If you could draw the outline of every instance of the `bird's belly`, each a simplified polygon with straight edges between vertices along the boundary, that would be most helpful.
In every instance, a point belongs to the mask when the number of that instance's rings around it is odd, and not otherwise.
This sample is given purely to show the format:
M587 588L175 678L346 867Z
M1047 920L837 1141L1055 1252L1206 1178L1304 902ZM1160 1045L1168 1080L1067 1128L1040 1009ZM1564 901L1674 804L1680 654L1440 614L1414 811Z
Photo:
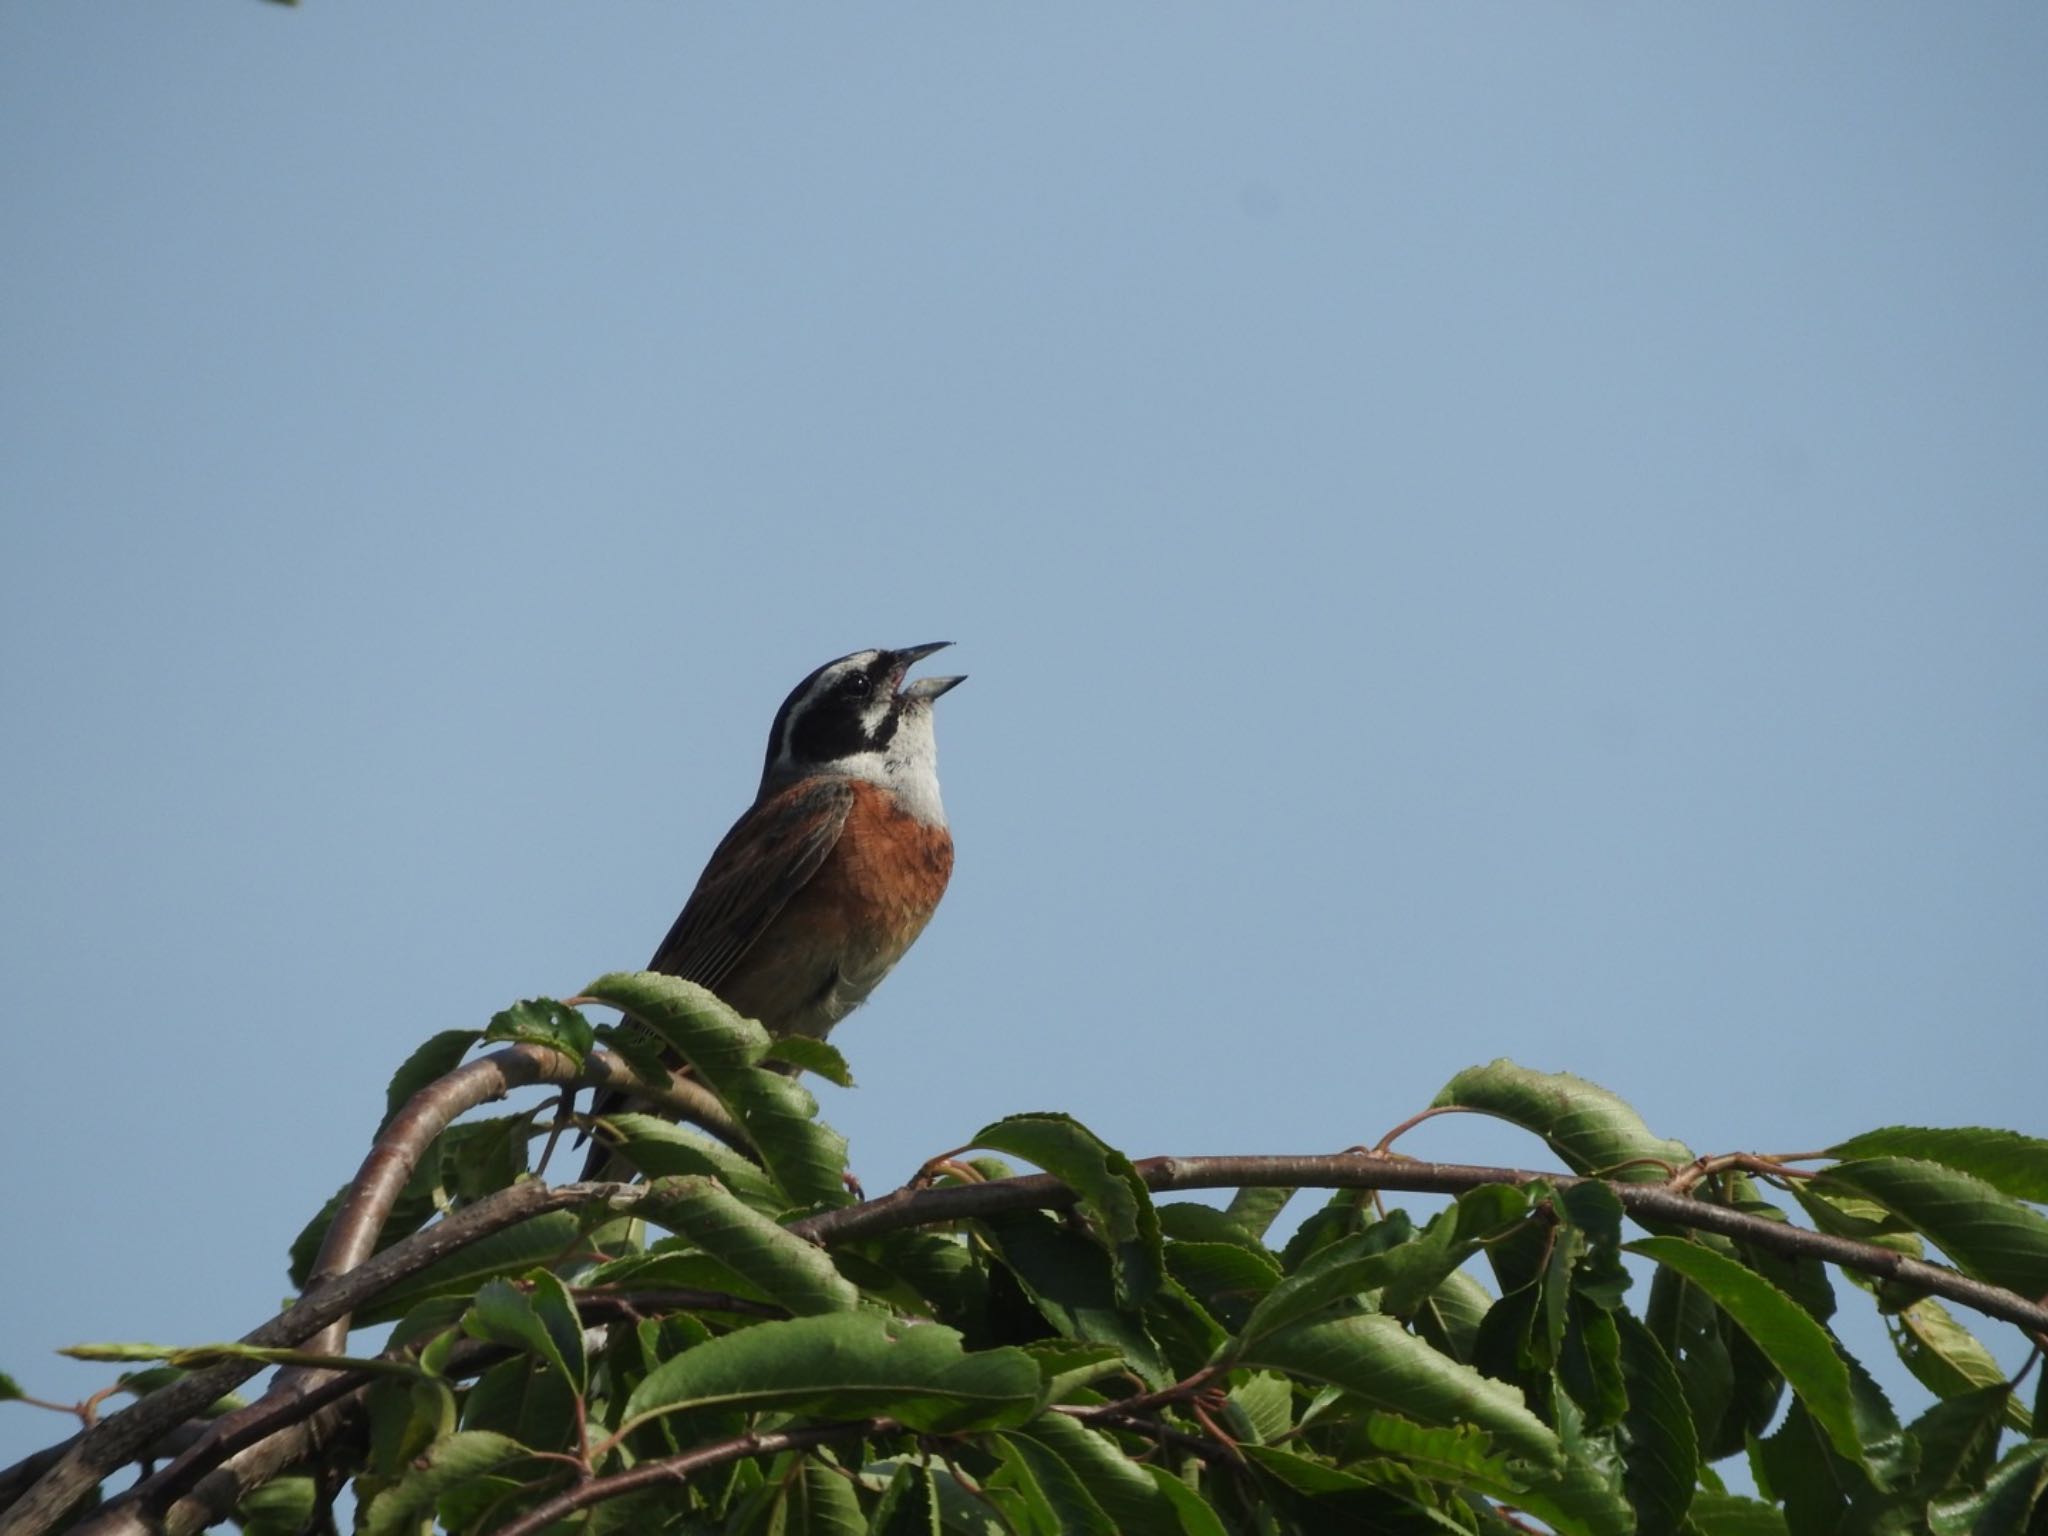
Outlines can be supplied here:
M723 994L730 1005L779 1034L822 1035L866 999L917 938L943 895L952 865L952 841L944 828L928 826L895 809L884 796L861 785L840 840L817 871L777 917L771 941L760 943L727 981Z

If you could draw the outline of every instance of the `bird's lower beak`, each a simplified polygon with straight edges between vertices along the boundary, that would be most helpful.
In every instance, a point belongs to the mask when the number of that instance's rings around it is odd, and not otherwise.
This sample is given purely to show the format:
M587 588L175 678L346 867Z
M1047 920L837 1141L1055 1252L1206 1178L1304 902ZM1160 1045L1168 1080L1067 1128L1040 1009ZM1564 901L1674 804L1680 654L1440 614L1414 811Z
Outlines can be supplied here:
M927 701L934 700L965 680L964 676L919 678L900 688L900 696ZM948 646L952 642L935 642L903 649L895 653L900 670L899 676L920 660Z

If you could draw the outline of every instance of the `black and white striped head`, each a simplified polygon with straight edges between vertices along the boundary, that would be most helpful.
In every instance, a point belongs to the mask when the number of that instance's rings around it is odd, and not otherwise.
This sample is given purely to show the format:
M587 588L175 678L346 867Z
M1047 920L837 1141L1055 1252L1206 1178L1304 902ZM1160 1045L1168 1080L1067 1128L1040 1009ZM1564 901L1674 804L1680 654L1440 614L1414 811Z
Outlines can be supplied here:
M965 679L958 676L920 678L905 685L905 675L913 664L950 643L940 642L896 650L864 649L820 666L792 691L777 713L768 745L762 792L810 774L825 773L868 779L892 789L921 820L943 823L937 792L935 740L932 727L932 702Z

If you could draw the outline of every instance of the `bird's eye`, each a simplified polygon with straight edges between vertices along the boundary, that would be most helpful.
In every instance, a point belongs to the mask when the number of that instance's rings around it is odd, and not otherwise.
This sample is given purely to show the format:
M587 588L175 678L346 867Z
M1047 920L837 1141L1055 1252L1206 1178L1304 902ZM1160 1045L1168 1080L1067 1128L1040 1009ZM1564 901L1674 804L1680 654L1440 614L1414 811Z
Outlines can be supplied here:
M842 690L849 698L864 698L871 694L873 687L872 681L865 673L855 672L848 675L841 686Z

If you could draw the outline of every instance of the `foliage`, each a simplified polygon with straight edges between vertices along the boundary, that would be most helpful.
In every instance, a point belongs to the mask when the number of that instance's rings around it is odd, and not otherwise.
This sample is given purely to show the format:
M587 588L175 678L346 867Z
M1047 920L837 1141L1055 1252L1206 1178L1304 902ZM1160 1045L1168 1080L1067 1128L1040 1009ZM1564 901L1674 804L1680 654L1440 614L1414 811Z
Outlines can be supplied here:
M1930 1242L1965 1276L2021 1305L2048 1288L2048 1144L2003 1131L1887 1127L1843 1144L1817 1176L1769 1158L1694 1159L1603 1088L1501 1062L1458 1074L1437 1104L1507 1118L1545 1140L1559 1172L1436 1181L1456 1195L1426 1218L1384 1206L1378 1188L1338 1187L1282 1241L1272 1223L1290 1194L1244 1158L1229 1206L1154 1198L1176 1170L1133 1161L1067 1116L1034 1112L999 1121L927 1170L926 1189L857 1209L844 1181L845 1147L781 1063L844 1076L830 1048L780 1045L690 984L637 973L603 978L589 993L650 1029L724 1105L746 1142L739 1150L647 1114L611 1116L602 1131L653 1182L631 1197L608 1186L397 1274L354 1317L398 1319L390 1349L358 1371L342 1432L249 1491L235 1517L256 1533L317 1528L345 1483L366 1532L917 1533L1004 1536L1123 1531L1194 1536L1339 1530L1665 1536L1891 1532L2019 1536L2048 1530L2048 1392L2007 1375L1910 1262ZM535 1111L447 1125L380 1218L385 1247L530 1182L529 1147L556 1128ZM1854 1304L1875 1306L1932 1405L1904 1419L1836 1336L1833 1270L1755 1238L1796 1212L1851 1256ZM577 1007L543 1000L502 1014L488 1036L582 1060L626 1034L592 1029ZM402 1128L478 1038L459 1031L430 1040L398 1073L387 1127ZM249 1344L180 1351L112 1344L79 1352L166 1361L165 1373L306 1357ZM1628 1204L1646 1182L1758 1220L1717 1232ZM1349 1159L1363 1183L1398 1188L1416 1163L1373 1153ZM296 1245L295 1274L307 1276L340 1196ZM979 1149L1028 1161L1056 1179L1025 1186ZM1625 1242L1627 1212L1650 1230Z

